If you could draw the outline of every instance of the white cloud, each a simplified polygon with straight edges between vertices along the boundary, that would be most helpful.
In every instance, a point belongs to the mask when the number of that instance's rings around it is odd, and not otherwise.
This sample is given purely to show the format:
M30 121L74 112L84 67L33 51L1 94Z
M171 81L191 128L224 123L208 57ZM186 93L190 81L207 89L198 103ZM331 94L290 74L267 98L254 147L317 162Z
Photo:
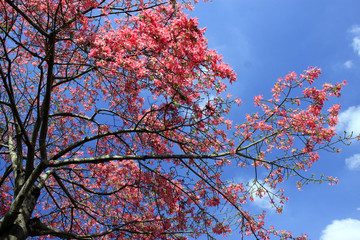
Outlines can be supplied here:
M270 202L270 198L265 192L265 195L261 198L255 194L256 190L261 187L260 186L259 183L258 183L253 179L252 179L248 181L248 185L247 187L250 192L251 192L251 196L253 197L254 201L250 202L260 208L268 210L276 210ZM229 184L234 183L234 184L239 183L243 183L245 182L244 178L240 177L236 177L229 180L228 179ZM269 190L272 188L268 185L268 184L262 185ZM263 184L262 180L261 183Z
M346 166L351 170L360 170L360 154L354 154L353 156L345 159Z
M254 196L254 201L252 203L256 205L258 207L264 209L271 210L275 210L273 206L270 202L270 200L269 196L265 196L261 198L257 196Z
M249 185L249 189L254 200L252 203L258 207L263 209L275 211L276 209L271 202L271 200L268 194L269 193L264 193L263 197L260 198L256 193L258 189L262 188L266 188L269 191L277 191L273 189L267 184L262 181L256 181L253 179L249 181L250 187ZM271 196L275 199L273 199L278 206L278 202L277 199L273 196Z
M345 68L349 69L353 67L353 62L350 60L346 61L344 64Z
M335 220L322 231L322 234L320 240L360 240L360 221L356 219L355 219L347 218L349 219Z
M356 25L352 26L352 28L350 30L351 33L360 35L360 26Z
M350 30L350 32L354 35L352 43L352 46L355 52L360 56L360 26L356 25L354 25Z
M349 133L353 132L355 136L360 134L360 106L352 106L338 115L339 123L338 121L337 130L340 131L346 131Z
M352 46L355 52L359 55L360 55L360 37L354 37L353 39Z

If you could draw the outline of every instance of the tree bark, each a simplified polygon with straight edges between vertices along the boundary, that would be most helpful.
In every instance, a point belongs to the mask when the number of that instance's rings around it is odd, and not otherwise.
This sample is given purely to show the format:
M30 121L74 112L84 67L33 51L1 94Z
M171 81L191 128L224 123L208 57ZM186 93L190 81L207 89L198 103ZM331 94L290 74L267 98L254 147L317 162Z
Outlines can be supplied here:
M40 194L40 190L36 187L33 188L33 189L26 199L25 199L13 224L9 225L9 226L5 231L0 233L0 239L3 240L25 240L29 235L29 227L30 219L36 204L38 198Z

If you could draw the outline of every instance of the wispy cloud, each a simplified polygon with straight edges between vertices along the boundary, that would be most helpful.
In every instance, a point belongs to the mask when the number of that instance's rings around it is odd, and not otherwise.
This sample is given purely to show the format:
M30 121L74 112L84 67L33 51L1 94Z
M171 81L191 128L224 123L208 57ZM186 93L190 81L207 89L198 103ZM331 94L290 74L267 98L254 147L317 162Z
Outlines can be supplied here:
M353 132L355 136L360 134L360 106L353 106L351 107L350 107L346 110L340 113L338 117L339 121L337 126L337 130L340 131L347 131L348 133Z
M243 178L241 177L237 177L232 179L228 180L229 183L236 183L247 182L247 189L250 193L253 199L252 204L261 209L264 210L276 211L276 209L271 202L271 200L268 194L264 193L263 197L259 197L256 193L258 189L262 188L266 188L268 191L273 190L270 186L262 181L255 181L255 179L251 179L247 181ZM273 199L275 202L275 204L279 205L277 199Z
M249 194L252 198L253 201L248 200L248 203L252 205L256 209L261 211L265 210L269 213L274 213L279 210L281 210L277 208L285 208L284 204L280 203L280 199L278 196L280 192L278 188L273 189L269 184L264 181L259 179L255 180L254 178L248 179L250 178L245 178L241 176L236 176L238 177L230 178L226 181L230 184L234 184L243 183ZM256 194L260 189L264 190L261 198Z
M352 46L355 52L360 56L360 37L354 37L353 39Z
M353 65L353 61L349 60L344 63L344 67L348 69L352 68L354 64Z
M249 181L250 184L249 189L254 200L252 203L258 207L262 209L271 210L271 211L275 211L276 209L272 203L271 204L271 200L269 194L266 193L265 192L263 197L260 197L256 194L255 193L259 190L257 189L265 188L269 191L277 191L273 189L267 184L262 181L256 181L253 179ZM273 198L275 204L278 205L278 203L277 198Z
M345 159L346 166L351 170L360 170L360 154L354 154L354 155L350 157Z
M354 35L352 43L352 46L355 52L360 56L360 26L356 25L354 25L350 30L350 32Z
M351 33L360 35L360 26L358 25L353 25L350 30Z
M322 232L322 234L320 240L359 240L360 232L360 221L356 219L355 219L347 218L349 219L335 220L325 228Z
M261 198L257 196L254 196L254 201L252 203L258 207L263 209L270 210L275 210L275 209L271 203L270 202L270 198L267 196L265 196Z

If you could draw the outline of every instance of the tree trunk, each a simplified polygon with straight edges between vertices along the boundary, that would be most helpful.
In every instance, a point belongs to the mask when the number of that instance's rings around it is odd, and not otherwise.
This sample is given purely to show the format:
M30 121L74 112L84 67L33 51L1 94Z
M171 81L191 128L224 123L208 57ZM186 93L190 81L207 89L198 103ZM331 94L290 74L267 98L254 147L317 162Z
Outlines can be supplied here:
M29 235L29 231L30 219L32 214L38 198L40 194L40 190L36 187L34 187L34 189L24 201L20 210L14 222L12 223L3 223L7 225L8 225L7 229L3 232L0 233L0 239L3 240L25 240Z

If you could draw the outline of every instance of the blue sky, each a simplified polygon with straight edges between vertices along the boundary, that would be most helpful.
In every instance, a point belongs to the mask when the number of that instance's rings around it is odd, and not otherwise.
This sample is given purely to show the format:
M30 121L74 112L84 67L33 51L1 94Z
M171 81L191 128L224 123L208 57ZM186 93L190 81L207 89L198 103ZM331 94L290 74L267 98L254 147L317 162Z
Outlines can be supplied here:
M252 102L255 95L267 95L278 77L282 77L290 71L300 73L309 66L319 66L323 73L319 81L335 83L345 80L349 83L343 91L340 99L334 100L342 105L338 132L345 130L360 133L360 99L359 95L360 81L360 1L354 0L216 0L212 2L198 4L191 15L198 17L201 27L207 27L207 36L210 48L217 50L238 74L238 81L229 88L229 92L234 96L240 97L244 103L242 107L233 111L230 118L235 119L246 112L253 111ZM285 188L290 199L281 215L274 213L264 201L255 201L254 208L268 210L268 221L279 228L290 230L296 234L307 233L312 240L360 240L360 143L354 143L349 147L343 146L341 154L328 154L322 153L319 161L313 168L314 173L335 176L340 180L338 185L318 184L305 186L302 191L298 191L292 181L285 184ZM243 180L249 176L233 174L233 178ZM235 234L228 239L237 239Z

